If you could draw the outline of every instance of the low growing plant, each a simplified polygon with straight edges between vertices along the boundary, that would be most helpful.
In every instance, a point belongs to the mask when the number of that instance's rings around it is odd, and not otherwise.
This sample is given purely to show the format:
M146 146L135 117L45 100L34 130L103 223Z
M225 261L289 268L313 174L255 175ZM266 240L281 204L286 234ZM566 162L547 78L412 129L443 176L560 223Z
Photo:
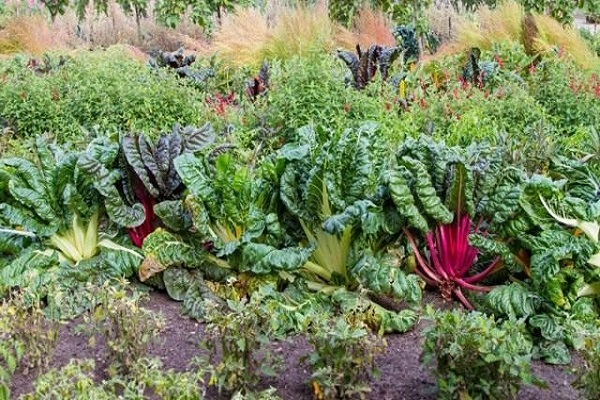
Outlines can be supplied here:
M577 380L572 384L583 392L583 398L592 400L600 398L600 340L596 331L595 334L589 334L584 337L583 350L581 353L584 359L583 367L579 369Z
M103 400L115 399L116 393L104 384L98 386L95 384L93 375L95 367L95 362L91 359L82 360L72 359L66 366L60 369L54 369L39 377L35 382L33 391L22 396L22 399L28 400L54 398L58 398L78 400L90 399Z
M177 372L170 369L164 371L162 362L156 358L143 358L135 361L131 368L131 374L126 377L119 376L97 383L94 377L95 363L93 359L73 359L65 366L59 369L53 369L36 380L33 391L23 396L23 400L44 399L71 399L80 400L91 399L106 400L118 398L126 400L138 400L148 398L151 393L154 398L168 400L204 400L205 393L204 370L200 368L194 371L186 372Z
M525 333L525 324L521 321L499 323L495 319L478 312L464 313L460 311L434 312L431 308L427 311L432 323L424 332L425 341L421 358L425 364L435 366L434 374L437 382L439 399L515 399L523 383L544 386L543 382L534 376L531 370L531 364L533 345Z
M3 331L10 339L22 345L24 352L24 357L21 363L22 367L26 370L47 367L52 360L59 336L60 326L59 322L48 319L44 313L43 306L39 303L30 304L24 300L24 295L17 293L3 302L2 306L4 319L3 324L5 325Z
M304 359L312 371L311 380L315 398L320 400L360 398L364 399L366 394L370 392L369 383L373 377L377 377L379 372L375 364L375 356L386 348L385 340L371 332L367 327L360 323L339 319L335 321L323 321L313 324L309 332L308 340L314 347L314 351L308 355Z
M45 368L51 362L58 338L60 327L59 323L47 319L39 303L30 304L24 301L23 293L16 293L0 302L0 400L10 400L9 384L12 376L20 367L26 372L31 369Z
M148 346L155 340L165 324L163 316L145 308L140 307L140 303L145 297L143 292L132 290L125 283L120 281L118 285L107 283L97 288L96 295L100 304L94 309L89 311L83 318L86 324L77 328L90 336L89 342L91 346L95 346L97 336L102 337L106 342L107 358L110 364L109 369L110 373L118 372L129 373L135 361L147 354Z
M215 385L220 391L235 392L246 395L259 381L261 375L275 376L282 360L272 357L267 346L272 338L270 330L264 328L268 326L272 316L262 304L260 296L254 296L247 300L243 300L238 302L230 300L225 304L219 304L213 301L205 301L206 339L202 342L202 346L211 352L207 361L211 364L209 385ZM219 361L216 357L218 353L222 354Z

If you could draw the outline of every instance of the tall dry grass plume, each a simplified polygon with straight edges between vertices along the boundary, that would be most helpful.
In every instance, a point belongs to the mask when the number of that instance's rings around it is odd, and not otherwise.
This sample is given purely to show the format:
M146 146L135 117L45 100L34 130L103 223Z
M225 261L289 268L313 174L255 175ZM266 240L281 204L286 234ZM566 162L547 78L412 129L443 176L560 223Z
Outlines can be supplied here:
M211 49L217 53L218 57L236 65L243 66L243 65L256 66L260 65L265 56L265 46L272 35L272 30L269 26L266 15L254 8L236 8L234 12L223 17L220 25L214 34L211 46Z
M600 59L594 55L585 42L574 28L565 27L551 17L534 13L526 14L524 8L513 0L507 0L496 8L480 7L471 18L463 17L455 18L457 33L454 39L444 45L436 55L436 58L451 54L465 53L471 48L490 49L493 43L506 42L517 42L523 44L529 54L535 54L559 50L567 54L579 65L587 69L598 68L600 64Z
M312 52L330 51L335 48L334 36L340 27L329 19L326 6L322 1L313 6L297 5L293 6L282 3L274 2L269 5L269 10L260 10L256 8L237 8L234 12L223 17L221 24L214 33L211 48L220 58L235 66L251 66L258 67L265 58L274 59L287 59L295 55L306 55Z
M142 53L157 49L171 52L181 47L195 51L205 51L208 46L203 30L184 18L177 29L169 29L156 24L152 8L150 6L148 18L141 19L142 38L139 35L134 17L125 14L115 1L108 1L107 14L95 14L92 2L88 5L85 18L79 22L70 8L64 15L57 16L54 22L35 9L23 9L23 5L13 0L9 0L5 3L15 10L15 15L5 19L0 30L0 53L24 52L38 54L51 50L81 48L107 47L118 44L129 45L133 53L140 57Z
M552 17L544 15L536 15L536 24L539 30L539 34L534 43L534 47L539 52L546 52L560 50L566 52L576 63L584 68L591 70L596 70L600 69L600 60L589 47L576 29L572 27L567 27L563 26Z
M277 17L273 29L273 35L265 48L267 57L275 59L285 59L294 55L305 56L312 53L335 50L336 44L333 36L340 27L329 18L325 2L319 2L314 6L310 7L301 5L283 8Z
M520 40L521 34L521 21L525 11L521 5L513 1L505 1L495 9L491 9L487 7L480 7L475 14L474 19L468 20L466 19L457 21L457 37L454 44L458 46L461 52L465 51L473 47L478 47L482 49L489 49L494 42L511 41Z
M0 54L11 54L21 52L26 52L31 54L38 55L48 51L64 49L69 47L70 37L68 30L58 28L52 25L44 16L37 14L31 15L18 15L7 19L0 30Z
M343 29L336 35L336 42L342 47L346 49L354 49L358 43L363 49L375 44L389 46L394 46L396 43L396 39L393 34L393 24L389 19L382 11L363 8L357 14L353 21L353 30Z

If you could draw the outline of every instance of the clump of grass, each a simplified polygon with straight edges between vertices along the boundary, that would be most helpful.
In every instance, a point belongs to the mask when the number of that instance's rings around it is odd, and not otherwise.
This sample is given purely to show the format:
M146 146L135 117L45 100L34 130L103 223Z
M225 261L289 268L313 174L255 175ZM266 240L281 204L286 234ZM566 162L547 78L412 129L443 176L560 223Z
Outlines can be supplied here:
M521 5L513 1L506 1L494 10L487 7L479 7L474 20L466 20L458 21L457 27L458 33L455 43L464 51L472 47L478 47L482 49L490 49L495 42L510 41L520 40L521 34L521 21L525 11Z
M278 17L273 30L273 34L266 46L265 51L267 57L275 59L287 59L294 55L303 56L316 52L329 51L335 49L334 34L337 29L337 24L331 21L328 15L327 9L324 4L318 3L314 7L300 6L288 8L284 8Z
M272 6L268 14L255 8L238 8L231 14L224 16L221 25L213 35L212 50L217 53L218 57L235 66L250 66L257 69L265 58L275 60L286 60L296 56L305 56L313 53L333 50L336 46L334 38L336 32L340 29L338 25L330 20L325 5L318 3L314 6L307 6L299 5L295 6L279 5Z
M544 15L536 15L535 20L539 31L539 35L535 41L534 46L541 52L555 51L556 49L565 51L577 64L587 69L598 69L600 66L600 59L595 55L586 42L576 29L572 27L565 27L552 17Z
M558 50L568 55L580 66L587 69L599 68L600 60L588 47L585 41L574 28L564 27L557 21L549 16L532 13L527 21L528 35L523 35L524 8L513 0L503 2L498 8L480 7L471 19L465 17L456 19L457 34L454 40L446 44L438 54L440 56L465 52L474 47L487 50L491 49L494 43L507 42L523 42L525 36L526 45L533 43L534 52L545 53ZM532 33L536 37L531 37Z
M0 31L0 54L11 54L21 52L25 52L38 55L51 50L64 49L68 40L68 33L60 29L54 28L43 15L36 14L32 15L18 15L11 17L4 21L3 27Z
M272 34L271 29L267 22L267 17L257 9L253 8L236 8L234 12L223 17L220 26L214 34L212 44L212 50L216 52L218 57L239 66L249 66L258 67L264 57L265 46Z
M382 11L365 8L358 11L353 23L353 30L343 29L336 37L336 41L342 47L348 49L353 49L358 43L363 49L375 44L387 46L393 46L397 43L392 31L392 24Z

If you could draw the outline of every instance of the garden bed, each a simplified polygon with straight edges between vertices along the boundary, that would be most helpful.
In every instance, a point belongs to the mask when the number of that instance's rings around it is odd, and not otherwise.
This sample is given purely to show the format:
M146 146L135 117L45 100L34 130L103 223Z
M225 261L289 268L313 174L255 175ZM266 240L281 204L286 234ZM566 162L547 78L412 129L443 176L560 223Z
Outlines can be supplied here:
M421 321L415 329L405 334L386 335L387 349L378 357L377 364L381 372L381 377L372 383L372 391L368 398L386 400L415 399L436 399L435 379L419 361L422 344L421 332L425 322ZM171 300L165 293L151 292L150 299L146 307L165 316L166 324L158 342L151 346L149 355L161 358L166 369L184 370L193 357L200 354L197 344L203 338L203 324L189 318L180 312L180 303ZM300 358L311 351L310 345L303 338L295 338L286 343L277 343L272 346L273 352L284 355L286 362L285 372L274 378L264 379L262 387L274 386L282 398L288 400L311 399L313 395L309 383L310 373L306 367L300 365ZM581 362L575 357L572 366L554 366L535 361L533 368L536 375L547 383L548 388L524 387L518 398L524 400L570 400L579 398L578 393L570 384L575 378L570 371ZM62 329L55 356L49 367L59 368L65 365L72 359L93 358L96 363L96 377L98 381L107 377L104 371L107 365L104 359L104 349L101 343L94 348L89 347L86 336L74 334L74 329L81 321L77 319L66 324ZM20 372L13 377L11 389L14 398L31 390L33 381L31 374L26 375ZM425 292L424 304L433 304L435 308L447 309L452 308L452 304L445 302L435 293ZM206 399L221 399L215 391L210 390Z

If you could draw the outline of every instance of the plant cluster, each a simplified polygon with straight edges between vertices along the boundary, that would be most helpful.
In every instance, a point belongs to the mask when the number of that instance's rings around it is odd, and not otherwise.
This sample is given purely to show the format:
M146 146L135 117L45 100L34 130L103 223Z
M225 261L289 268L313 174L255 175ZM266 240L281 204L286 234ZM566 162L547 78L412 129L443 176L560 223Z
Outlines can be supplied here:
M327 17L302 7L269 23L266 10L255 19L242 20L257 10L239 10L223 18L224 24L249 24L257 27L256 44L239 52L247 67L211 63L213 78L197 86L167 68L149 68L113 51L72 56L58 69L52 61L27 67L27 57L0 61L2 126L11 131L18 145L0 160L0 297L21 291L33 331L41 330L42 313L58 320L84 314L92 337L105 336L113 381L99 388L99 397L116 392L135 396L147 389L159 396L202 397L207 385L241 398L275 397L275 392L253 393L261 377L277 370L267 343L303 331L316 349L308 358L316 398L364 396L376 368L374 355L382 348L379 335L413 329L421 313L423 288L438 290L444 299L487 314L436 314L426 338L425 359L438 363L440 396L514 397L523 383L537 383L525 365L533 356L551 363L569 363L571 347L578 347L578 333L598 325L600 282L600 141L597 134L600 82L596 74L582 68L580 42L565 34L556 49L547 32L566 32L547 17L531 14L522 21L500 21L470 37L466 53L405 62L398 54L423 48L418 20L401 30L402 43L358 45L358 54L331 51L334 26ZM168 293L191 317L205 321L210 360L195 372L153 377L160 368L154 361L136 365L161 327L161 319L140 308L141 295L117 283L133 276ZM0 343L3 385L15 369L17 360L38 357L39 348L20 340ZM161 56L161 63L183 69L193 60L180 52ZM73 379L93 390L85 369L71 365ZM520 7L513 3L503 3L489 18ZM345 67L336 54L351 68L353 86L344 85ZM487 28L510 32L496 43ZM421 10L422 1L395 5ZM593 381L593 372L582 375L581 382ZM224 45L233 43L219 36L214 40ZM205 5L225 9L233 3ZM176 14L186 8L172 2Z
M485 399L515 399L523 383L543 385L533 374L530 367L533 346L526 336L524 323L507 322L497 323L493 317L489 317L477 312L466 314L459 311L433 313L430 309L431 326L424 331L425 341L422 356L424 363L435 366L435 374L439 392L439 398L446 399L462 398Z
M370 383L373 377L379 376L374 357L385 350L385 341L369 332L368 328L339 318L334 324L329 321L316 321L309 333L308 340L315 350L304 358L312 372L311 381L316 399L332 399L363 398L370 390Z
M235 393L248 395L257 384L261 376L276 376L282 361L274 358L267 347L274 334L269 330L269 321L272 317L256 295L248 300L236 302L230 300L225 304L219 304L209 300L205 303L204 316L207 324L205 330L206 336L201 345L210 352L208 361L211 366L209 384L217 387L220 393L223 389L229 393ZM215 358L220 354L220 359Z
M162 315L158 315L140 306L140 301L144 298L141 291L130 291L126 285L113 285L106 283L94 291L99 304L83 316L85 324L78 328L88 335L90 344L93 348L97 340L101 338L105 341L107 351L106 358L109 363L109 371L116 372L121 372L126 375L130 373L135 362L147 355L148 347L152 342L156 340L165 323Z
M23 294L16 293L1 302L0 307L0 360L0 399L10 399L9 385L11 376L19 369L27 372L31 370L39 370L48 366L52 360L60 329L60 324L56 321L49 320L44 314L42 307L38 303L28 304L25 300Z

